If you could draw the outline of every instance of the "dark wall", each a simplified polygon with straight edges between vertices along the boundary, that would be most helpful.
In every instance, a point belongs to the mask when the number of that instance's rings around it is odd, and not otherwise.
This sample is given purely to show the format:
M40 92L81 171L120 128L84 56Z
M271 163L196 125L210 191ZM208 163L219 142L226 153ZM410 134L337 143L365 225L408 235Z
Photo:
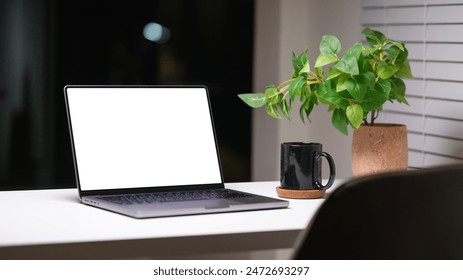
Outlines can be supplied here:
M14 18L7 19L4 28L12 31L0 38L8 40L16 39L19 49L11 44L0 49L0 59L13 54L14 58L0 70L0 79L10 79L5 68L14 63L20 63L18 72L24 72L13 77L21 86L11 87L12 81L0 84L0 109L5 106L9 121L7 125L0 123L0 149L8 150L8 156L0 157L0 165L4 171L0 175L1 188L75 187L71 152L63 96L63 87L68 84L154 85L159 84L203 84L209 88L225 178L226 182L250 180L250 138L251 132L250 109L237 99L236 93L250 91L252 82L252 55L254 2L249 0L212 0L102 1L77 0L69 1L33 1L35 8L31 7L28 1L6 0L2 6L3 10L0 14L14 13L21 23L19 28ZM143 27L150 22L157 22L170 30L170 39L162 44L149 41L143 37ZM31 20L26 16L35 12L35 19ZM174 106L179 100L172 100L167 106ZM33 36L41 38L38 42L33 40ZM31 68L28 60L35 61ZM36 27L32 30L26 29L31 25ZM30 51L39 53L31 56Z

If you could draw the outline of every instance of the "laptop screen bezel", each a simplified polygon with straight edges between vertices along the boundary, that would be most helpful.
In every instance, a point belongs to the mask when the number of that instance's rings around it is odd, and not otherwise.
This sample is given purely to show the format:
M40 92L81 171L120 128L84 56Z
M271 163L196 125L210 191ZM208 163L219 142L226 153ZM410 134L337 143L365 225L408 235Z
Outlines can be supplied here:
M131 194L153 192L162 192L171 191L174 187L176 191L183 191L209 189L220 189L225 188L224 184L223 173L218 144L211 103L210 96L208 89L205 85L66 85L64 88L64 98L69 131L75 177L77 189L80 197L86 196L127 194L127 192ZM69 105L68 90L71 88L139 88L200 88L205 90L208 103L209 113L212 125L212 129L217 156L219 173L220 173L220 182L218 183L194 185L159 186L147 187L125 188L112 189L94 190L82 190L79 178L79 170L77 160L72 127L72 123Z

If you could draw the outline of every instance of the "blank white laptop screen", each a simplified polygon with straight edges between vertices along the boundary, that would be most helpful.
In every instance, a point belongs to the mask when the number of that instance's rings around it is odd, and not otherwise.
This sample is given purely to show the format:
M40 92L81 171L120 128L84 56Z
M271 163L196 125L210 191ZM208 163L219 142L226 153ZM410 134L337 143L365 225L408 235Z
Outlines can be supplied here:
M206 88L116 88L86 88L72 87L67 89L67 95L75 155L81 191L151 187L161 187L181 185L210 184L222 183L222 179Z

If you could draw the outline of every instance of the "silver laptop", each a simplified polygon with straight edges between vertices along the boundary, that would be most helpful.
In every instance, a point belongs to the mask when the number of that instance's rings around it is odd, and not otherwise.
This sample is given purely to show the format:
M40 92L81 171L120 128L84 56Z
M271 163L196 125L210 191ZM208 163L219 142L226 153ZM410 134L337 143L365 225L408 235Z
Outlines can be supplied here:
M79 86L69 85L64 88L65 99L72 145L76 179L80 198L83 203L136 218L162 217L169 216L280 208L288 207L289 201L226 189L224 184L208 92L206 86Z

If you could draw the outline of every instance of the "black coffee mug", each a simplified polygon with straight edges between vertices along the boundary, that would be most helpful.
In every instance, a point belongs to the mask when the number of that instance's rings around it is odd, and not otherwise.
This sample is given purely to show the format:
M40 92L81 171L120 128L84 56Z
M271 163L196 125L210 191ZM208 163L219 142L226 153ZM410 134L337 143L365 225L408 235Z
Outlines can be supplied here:
M295 190L318 190L327 189L332 186L335 178L335 165L331 155L322 151L322 144L318 143L294 142L286 142L281 144L281 153L280 176L281 188ZM322 158L326 158L329 165L330 175L326 185L322 185Z

